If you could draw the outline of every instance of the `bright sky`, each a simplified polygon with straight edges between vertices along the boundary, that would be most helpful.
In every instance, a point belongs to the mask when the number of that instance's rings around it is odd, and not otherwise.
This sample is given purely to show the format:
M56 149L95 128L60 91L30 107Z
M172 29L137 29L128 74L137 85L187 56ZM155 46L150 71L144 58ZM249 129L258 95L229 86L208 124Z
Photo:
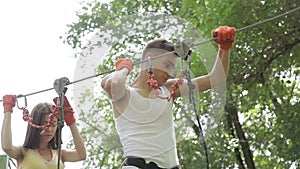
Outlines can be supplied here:
M14 0L10 1L0 1L0 16L1 20L0 33L1 56L0 67L1 80L0 81L0 96L2 101L2 95L9 94L27 94L54 87L53 86L54 81L62 77L68 77L72 82L77 61L73 56L74 52L71 47L63 43L59 36L63 36L67 29L66 25L76 20L75 10L80 8L79 0L49 0L45 1L35 0ZM12 118L13 145L22 145L25 137L27 123L22 120L22 111L15 108ZM29 112L38 102L51 102L53 97L58 96L54 89L53 90L27 97ZM65 126L63 129L63 140L65 143L69 136L69 129ZM65 168L80 168L81 165L67 163ZM72 96L72 85L66 94L70 99ZM2 128L3 114L0 114L0 123ZM2 102L0 102L0 112L3 112ZM22 106L23 97L19 101ZM1 148L0 154L4 154Z

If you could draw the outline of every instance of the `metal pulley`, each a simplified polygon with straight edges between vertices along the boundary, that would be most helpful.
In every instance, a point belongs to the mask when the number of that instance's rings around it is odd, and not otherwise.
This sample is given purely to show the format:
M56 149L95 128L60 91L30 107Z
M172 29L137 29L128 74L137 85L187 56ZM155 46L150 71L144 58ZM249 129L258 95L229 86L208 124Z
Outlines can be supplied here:
M64 77L63 77L59 79L56 79L53 85L55 90L57 93L57 94L61 94L66 92L66 90L65 86L69 84L70 82L68 78Z
M181 58L185 60L187 60L191 53L192 52L191 49L193 42L190 40L184 40L182 41L178 41L174 46L174 50L177 55Z

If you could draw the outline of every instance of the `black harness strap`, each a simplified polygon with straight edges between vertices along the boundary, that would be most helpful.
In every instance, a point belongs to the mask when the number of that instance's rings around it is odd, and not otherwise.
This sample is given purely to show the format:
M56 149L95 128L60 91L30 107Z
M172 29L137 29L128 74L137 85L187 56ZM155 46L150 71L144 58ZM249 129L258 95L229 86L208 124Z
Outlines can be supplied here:
M159 167L156 163L151 161L152 162L146 163L146 162L144 158L132 157L128 157L125 159L124 166L135 166L141 169L168 169L170 168L163 168ZM181 169L181 167L180 166L176 166L171 168L170 169Z

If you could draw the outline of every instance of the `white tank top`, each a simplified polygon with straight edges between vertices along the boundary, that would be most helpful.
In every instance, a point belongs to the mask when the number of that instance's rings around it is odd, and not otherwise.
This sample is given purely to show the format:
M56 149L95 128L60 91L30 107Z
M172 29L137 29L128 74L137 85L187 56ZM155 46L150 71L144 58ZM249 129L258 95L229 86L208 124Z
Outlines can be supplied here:
M123 147L125 157L131 156L142 157L148 162L152 161L156 163L161 167L166 168L170 168L180 164L177 156L177 152L175 136L173 117L172 110L172 102L165 99L152 99L146 98L142 96L133 88L129 87L130 91L130 99L127 107L123 113L119 117L115 119L116 123L116 127ZM170 91L165 87L161 87L163 97L164 96L168 96Z

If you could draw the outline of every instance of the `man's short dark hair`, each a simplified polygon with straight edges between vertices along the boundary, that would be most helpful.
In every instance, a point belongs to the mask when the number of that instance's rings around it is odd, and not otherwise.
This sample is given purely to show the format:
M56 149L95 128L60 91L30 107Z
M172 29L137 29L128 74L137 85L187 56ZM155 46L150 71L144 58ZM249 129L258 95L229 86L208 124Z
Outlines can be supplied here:
M165 39L158 39L154 40L148 43L145 48L143 52L143 56L142 54L143 58L147 51L148 52L149 50L156 49L160 49L165 50L171 52L175 51L174 50L174 45L173 43L168 41Z

